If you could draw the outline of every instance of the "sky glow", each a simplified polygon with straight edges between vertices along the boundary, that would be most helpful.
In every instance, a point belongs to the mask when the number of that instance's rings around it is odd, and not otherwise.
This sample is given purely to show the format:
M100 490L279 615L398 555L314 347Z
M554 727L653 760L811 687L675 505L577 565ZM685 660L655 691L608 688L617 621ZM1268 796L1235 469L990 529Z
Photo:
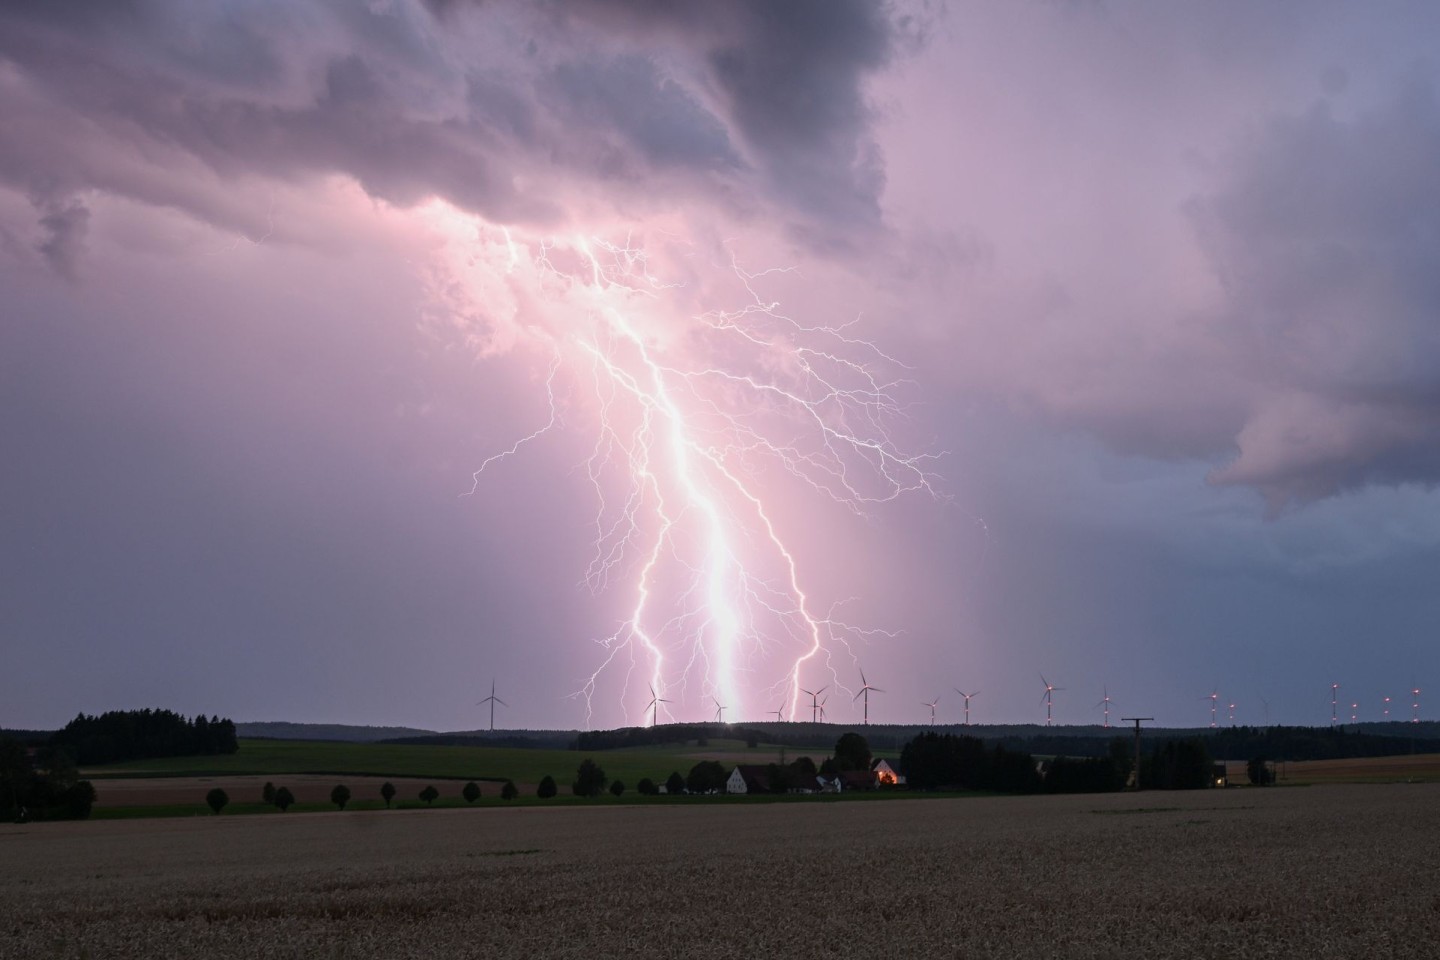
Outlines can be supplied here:
M969 690L971 722L1045 722L1041 673L1054 683L1055 723L1102 723L1105 704L1168 724L1209 725L1211 692L1238 722L1329 723L1334 682L1360 721L1412 715L1413 690L1438 686L1440 603L1440 96L1434 4L1234 3L481 3L447 0L74 4L20 1L0 9L0 628L11 668L0 674L1 726L59 726L79 711L156 706L236 717L475 729L493 677L505 727L641 724L654 686L673 720L809 715L804 689L831 686L830 721L859 722L860 667L873 684L872 722L924 722L961 722Z

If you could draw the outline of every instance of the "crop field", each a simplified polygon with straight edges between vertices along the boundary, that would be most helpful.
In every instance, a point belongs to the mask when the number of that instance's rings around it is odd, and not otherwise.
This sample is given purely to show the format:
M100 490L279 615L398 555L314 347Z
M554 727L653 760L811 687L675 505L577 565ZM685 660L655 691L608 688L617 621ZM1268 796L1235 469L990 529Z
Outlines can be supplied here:
M581 759L589 755L603 766L610 779L621 779L632 785L644 776L660 782L675 769L683 774L699 760L724 758L731 762L767 763L781 759L778 748L763 746L750 750L736 741L712 741L710 746L680 745L611 750L589 754L576 751L490 747L434 746L303 741L241 739L238 753L218 756L196 756L137 761L85 768L85 774L105 777L148 776L197 776L310 774L504 781L535 783L548 774L563 784L571 779ZM790 750L785 756L790 761L806 751ZM812 751L817 762L824 756Z
M39 824L0 828L0 957L346 958L523 957L832 957L881 954L962 957L1433 957L1440 939L1440 879L1432 859L1440 844L1440 784L1398 784L1056 797L940 799L895 803L627 806L376 812Z

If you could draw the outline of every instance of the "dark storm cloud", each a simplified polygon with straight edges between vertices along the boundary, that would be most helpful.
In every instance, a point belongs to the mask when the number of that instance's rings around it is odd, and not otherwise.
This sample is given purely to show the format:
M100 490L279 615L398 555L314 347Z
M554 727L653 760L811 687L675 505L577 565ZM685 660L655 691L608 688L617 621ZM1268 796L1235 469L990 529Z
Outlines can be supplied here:
M1290 501L1312 499L1373 482L1440 482L1440 108L1432 80L1416 77L1377 106L1346 116L1325 101L1300 114L1272 118L1248 142L1222 188L1190 206L1228 299L1230 315L1224 319L1236 364L1257 387L1257 399L1239 435L1237 459L1214 474L1217 482L1253 485L1276 507Z
M37 199L37 219L76 192L94 189L184 210L230 227L254 228L224 212L223 182L241 177L301 178L336 173L353 176L375 196L404 206L435 194L495 220L549 224L564 219L564 200L598 179L606 183L605 203L679 204L701 196L761 197L808 234L876 224L883 173L862 82L892 58L898 32L884 8L865 3L504 5L311 3L302 5L196 5L137 1L123 4L19 3L0 8L0 103L10 128L0 147L0 181Z

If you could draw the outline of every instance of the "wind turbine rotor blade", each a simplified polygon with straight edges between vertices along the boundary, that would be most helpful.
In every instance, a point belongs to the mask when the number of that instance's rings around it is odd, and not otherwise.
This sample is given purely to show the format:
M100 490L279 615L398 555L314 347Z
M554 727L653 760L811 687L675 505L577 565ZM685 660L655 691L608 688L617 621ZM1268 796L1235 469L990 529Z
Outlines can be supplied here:
M859 699L869 688L867 687L862 687L862 689L852 698L852 702Z
M497 703L508 707L508 703L497 697L493 699Z

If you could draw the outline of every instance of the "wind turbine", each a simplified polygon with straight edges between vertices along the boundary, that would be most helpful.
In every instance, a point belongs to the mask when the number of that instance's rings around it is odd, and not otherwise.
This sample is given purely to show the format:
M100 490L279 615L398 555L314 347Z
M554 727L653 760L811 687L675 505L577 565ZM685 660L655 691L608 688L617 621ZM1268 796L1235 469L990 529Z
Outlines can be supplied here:
M1104 728L1110 728L1109 719L1110 706L1113 700L1108 695L1108 688L1102 686L1102 691L1103 695L1102 700L1095 707L1103 707L1104 715Z
M862 670L861 669L862 687L852 700L859 699L863 696L864 700L863 723L868 725L868 694L873 691L879 693L884 691L869 684Z
M930 722L932 726L935 724L935 713L939 698L938 695L934 700L927 702L922 702L922 705L928 706L930 709Z
M1216 716L1216 712L1218 700L1218 690L1212 690L1212 693L1201 698L1203 700L1209 700L1211 705L1211 719L1210 726L1212 729L1217 727Z
M964 707L965 725L970 726L969 712L970 706L970 701L973 697L978 696L979 691L972 693L965 693L957 688L955 688L955 692L964 698Z
M1338 691L1340 684L1336 683L1332 683L1332 713L1331 724L1333 728L1338 722L1337 710L1338 708Z
M646 708L652 709L652 727L658 726L658 704L672 702L667 699L660 698L654 689L653 682L650 686L650 691L652 694L652 699Z
M1232 701L1228 705L1228 720L1231 727L1235 726L1235 715L1236 703Z
M784 704L783 701L781 707L775 711L770 711L766 712L776 715L777 719L777 722L783 722L783 716Z
M1352 724L1358 721L1358 702L1352 702L1351 708L1352 712L1351 720Z
M819 701L818 708L818 715L820 723L825 721L825 703L828 702L828 696L823 700Z
M819 694L824 692L829 686L821 686L817 691L812 691L801 688L801 692L811 696L812 698L812 723L817 722L820 711L819 708L818 698Z
M716 723L723 723L723 712L726 707L719 703L718 699L712 696L712 701L714 701L717 707L716 714Z
M496 703L509 707L506 702L498 698L495 694L495 682L492 678L492 691L490 696L477 702L477 705L488 703L490 704L490 732L494 731L494 707Z
M1052 723L1052 696L1053 692L1060 691L1064 689L1051 685L1041 673L1042 684L1043 682L1045 689L1042 699L1047 708L1047 719L1046 724L1048 728Z
M1419 723L1419 698L1421 691L1418 687L1412 690L1413 701L1412 704L1412 723Z
M1390 713L1390 705L1392 698L1386 695L1383 699L1383 719L1388 722Z

